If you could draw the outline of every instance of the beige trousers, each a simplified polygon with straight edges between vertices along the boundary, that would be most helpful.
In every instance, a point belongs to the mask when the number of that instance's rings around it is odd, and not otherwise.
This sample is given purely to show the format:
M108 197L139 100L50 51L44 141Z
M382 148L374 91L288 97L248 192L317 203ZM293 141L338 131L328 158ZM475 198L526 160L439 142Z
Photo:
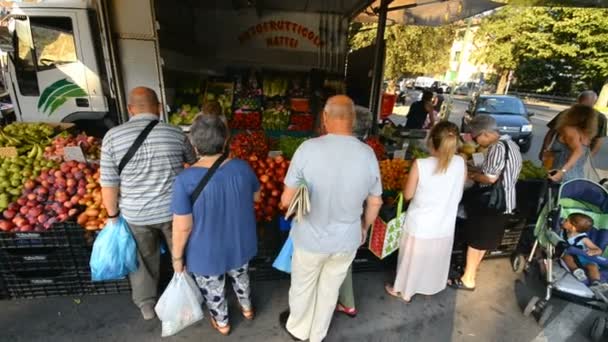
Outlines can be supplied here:
M289 295L290 316L287 323L287 328L291 334L300 339L304 340L308 339L312 342L320 342L327 334L336 305L340 288L355 257L356 251L346 253L326 254L311 253L294 247L292 262L291 284Z

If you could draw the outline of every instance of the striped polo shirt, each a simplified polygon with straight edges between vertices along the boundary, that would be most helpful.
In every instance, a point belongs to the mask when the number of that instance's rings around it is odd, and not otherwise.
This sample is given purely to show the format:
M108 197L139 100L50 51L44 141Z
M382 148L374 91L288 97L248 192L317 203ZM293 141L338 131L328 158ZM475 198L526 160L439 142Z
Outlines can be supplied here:
M506 213L511 213L515 210L517 205L516 200L516 185L522 166L522 158L519 147L508 135L500 136L500 141L490 146L484 163L482 169L485 175L493 177L498 177L503 176L502 183L505 191L506 201ZM508 144L509 149L508 154L508 161L506 158L506 152L505 144Z
M194 163L196 158L190 141L180 128L161 122L155 126L119 176L118 171L118 166L121 160L143 129L153 120L160 119L157 115L145 113L134 116L126 123L114 128L107 132L103 140L101 155L101 173L100 182L103 187L120 187L119 206L123 217L130 223L138 225L148 225L168 222L172 220L172 214L170 208L173 182L178 173L182 171L184 163Z

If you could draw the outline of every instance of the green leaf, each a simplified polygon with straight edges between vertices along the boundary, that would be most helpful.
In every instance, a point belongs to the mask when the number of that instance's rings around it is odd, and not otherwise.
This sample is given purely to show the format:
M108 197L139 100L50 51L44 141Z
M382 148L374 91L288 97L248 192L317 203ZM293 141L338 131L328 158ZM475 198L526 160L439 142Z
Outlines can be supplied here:
M58 89L52 94L49 96L44 106L43 111L48 111L48 110L51 106L51 104L55 102L56 99L61 97L65 94L72 91L76 89L80 89L81 88L76 85L72 83L67 85L66 85Z
M67 81L67 79L62 79L52 84L46 88L45 89L41 95L38 102L37 107L40 110L42 106L46 101L49 96L56 90L64 86L70 84L74 84L71 82Z
M60 96L56 98L55 98L50 107L50 110L48 114L49 116L53 114L56 110L70 98L78 97L87 96L87 93L81 88L77 86L76 87L76 88L64 93Z

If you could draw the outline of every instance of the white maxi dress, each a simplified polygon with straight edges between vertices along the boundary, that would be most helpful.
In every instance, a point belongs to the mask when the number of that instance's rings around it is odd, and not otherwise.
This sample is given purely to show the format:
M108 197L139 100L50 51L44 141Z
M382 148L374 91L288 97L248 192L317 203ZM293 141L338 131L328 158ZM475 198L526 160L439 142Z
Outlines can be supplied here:
M452 159L448 168L445 173L436 173L438 161L435 157L418 159L416 163L418 168L419 178L417 187L413 198L407 211L400 245L394 291L399 292L403 298L408 300L415 294L431 295L442 291L446 286L453 243L457 211L463 192L465 177L465 160L456 154Z

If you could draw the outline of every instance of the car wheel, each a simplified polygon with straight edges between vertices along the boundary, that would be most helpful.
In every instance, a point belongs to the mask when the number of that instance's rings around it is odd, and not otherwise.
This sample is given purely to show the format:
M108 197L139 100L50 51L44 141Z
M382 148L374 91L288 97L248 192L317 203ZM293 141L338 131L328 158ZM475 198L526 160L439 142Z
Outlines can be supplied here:
M530 150L531 146L532 138L529 139L523 143L519 145L520 147L520 152L522 153L526 153Z

